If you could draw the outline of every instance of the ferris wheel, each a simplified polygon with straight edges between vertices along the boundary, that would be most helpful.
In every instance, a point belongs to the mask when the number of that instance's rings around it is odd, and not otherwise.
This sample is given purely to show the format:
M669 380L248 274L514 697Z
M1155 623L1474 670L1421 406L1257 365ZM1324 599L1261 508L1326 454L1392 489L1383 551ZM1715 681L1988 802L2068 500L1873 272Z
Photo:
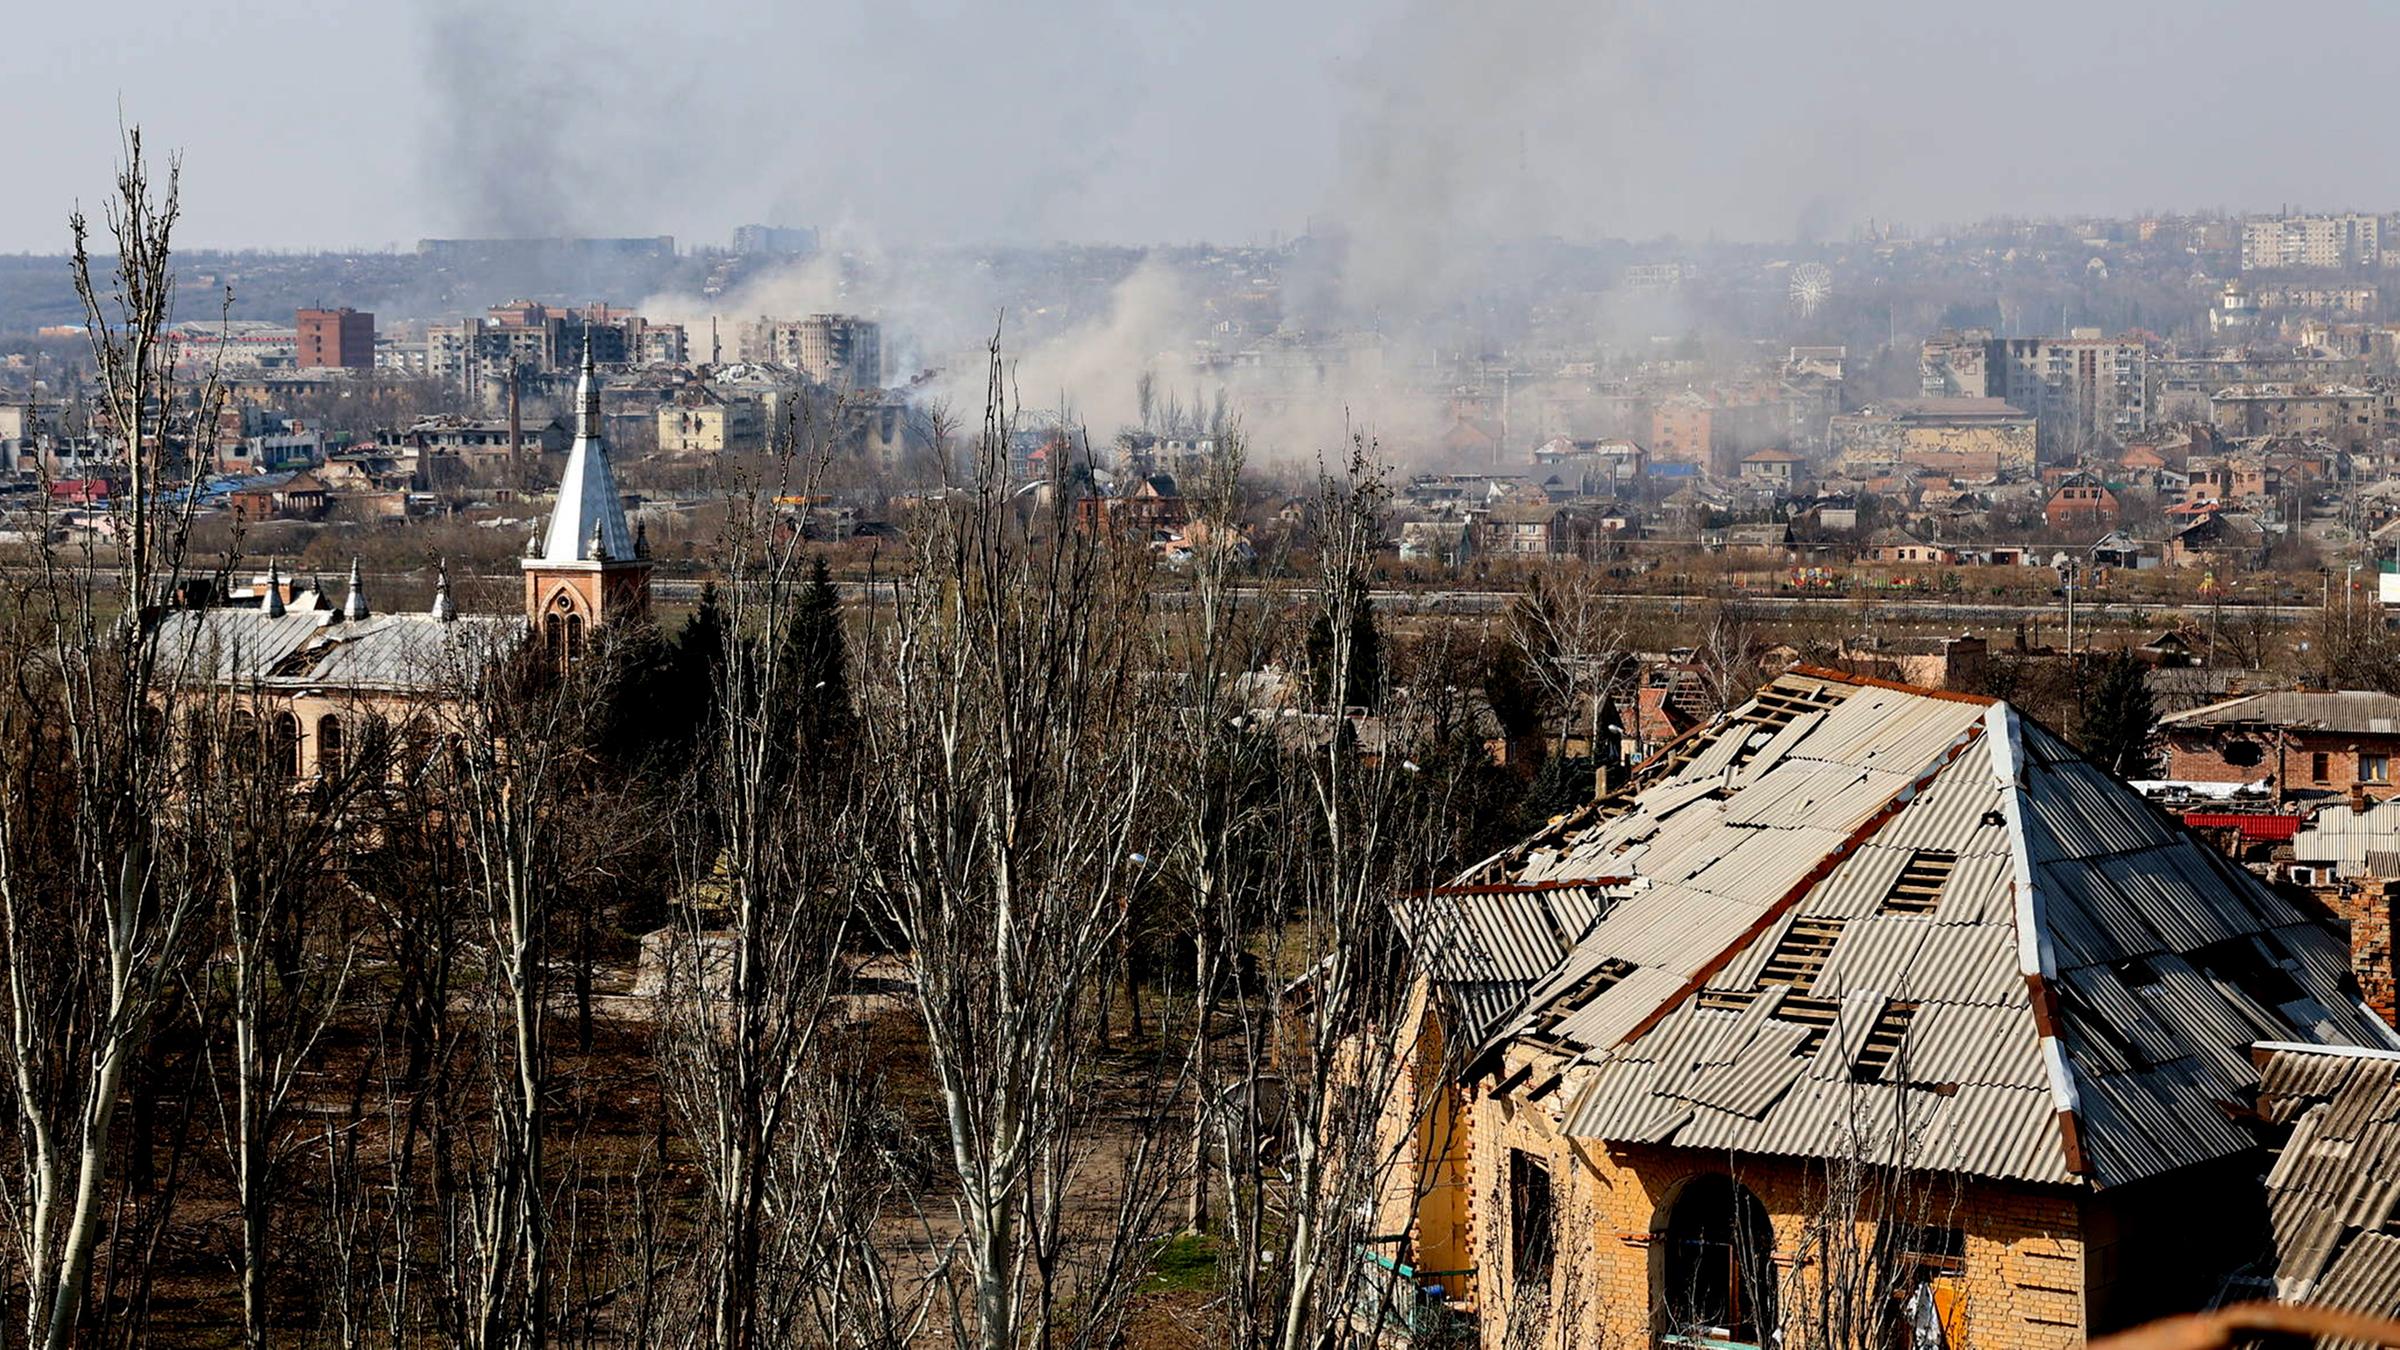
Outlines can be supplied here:
M1830 269L1823 264L1811 262L1798 265L1791 270L1789 278L1789 295L1792 305L1804 316L1813 316L1832 294L1832 275Z

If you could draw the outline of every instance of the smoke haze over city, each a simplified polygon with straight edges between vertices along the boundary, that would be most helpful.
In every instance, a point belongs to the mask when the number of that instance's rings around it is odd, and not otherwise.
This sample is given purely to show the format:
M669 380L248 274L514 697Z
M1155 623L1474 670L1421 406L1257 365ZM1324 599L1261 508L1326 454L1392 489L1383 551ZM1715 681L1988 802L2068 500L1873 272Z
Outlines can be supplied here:
M1089 3L662 7L621 2L500 8L431 2L313 12L137 4L126 32L93 42L72 8L28 7L0 70L39 130L0 155L14 198L58 209L11 213L0 250L58 250L65 204L103 190L119 116L188 153L190 245L226 247L403 247L426 235L663 233L709 242L744 220L790 221L893 243L1016 240L1260 242L1334 220L1371 229L1363 286L1413 274L1424 245L1466 235L1784 239L1835 238L1871 219L1930 226L1985 214L2350 205L2321 199L2329 172L2368 182L2400 170L2370 81L2321 81L2311 43L2255 43L2236 6L2023 4L1996 11L1880 2L1750 8L1532 0L1488 6L1361 0L1294 6L1243 0L1199 10ZM2376 51L2400 34L2400 12L2354 2L2311 11L2348 45ZM2309 89L2306 134L2262 112L2253 90L2282 82Z

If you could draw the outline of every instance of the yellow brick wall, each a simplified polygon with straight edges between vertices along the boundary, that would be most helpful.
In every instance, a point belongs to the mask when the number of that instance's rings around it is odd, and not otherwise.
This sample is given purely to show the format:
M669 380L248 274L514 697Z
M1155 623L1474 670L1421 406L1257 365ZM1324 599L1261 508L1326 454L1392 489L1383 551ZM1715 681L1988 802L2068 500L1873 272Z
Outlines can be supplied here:
M1572 1081L1535 1103L1521 1101L1522 1085L1505 1101L1470 1095L1468 1172L1483 1345L1511 1350L1630 1350L1650 1344L1654 1232L1677 1185L1700 1172L1731 1172L1758 1197L1774 1228L1779 1298L1788 1317L1800 1304L1812 1272L1794 1269L1809 1216L1819 1209L1821 1168L1801 1161L1640 1147L1613 1150L1599 1141L1564 1138L1556 1114L1574 1094ZM1976 1350L2066 1350L2084 1341L2084 1270L2079 1197L2071 1191L1967 1181L1929 1201L1929 1223L1944 1215L1965 1235L1965 1345ZM1546 1158L1551 1172L1558 1244L1551 1289L1526 1298L1510 1286L1507 1155L1514 1148ZM1798 1350L1805 1338L1795 1329L1785 1343ZM1529 1080L1537 1085L1549 1072L1541 1068Z

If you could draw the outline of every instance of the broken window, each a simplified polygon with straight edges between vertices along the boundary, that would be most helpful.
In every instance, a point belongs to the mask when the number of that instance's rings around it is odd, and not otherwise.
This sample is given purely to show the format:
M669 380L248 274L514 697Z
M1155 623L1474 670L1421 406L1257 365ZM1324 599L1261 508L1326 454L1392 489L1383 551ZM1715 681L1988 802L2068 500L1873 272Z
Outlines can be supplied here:
M1511 1149L1509 1158L1511 1278L1519 1291L1546 1290L1550 1277L1555 1217L1549 1168L1544 1160L1528 1151Z
M1918 850L1913 852L1881 904L1878 912L1888 914L1929 914L1934 912L1957 863L1957 854L1946 850Z
M1910 1350L1957 1350L1963 1345L1965 1289L1965 1241L1958 1228L1895 1222L1884 1226L1878 1237L1878 1267L1885 1273L1884 1284L1894 1305L1890 1314L1890 1344Z

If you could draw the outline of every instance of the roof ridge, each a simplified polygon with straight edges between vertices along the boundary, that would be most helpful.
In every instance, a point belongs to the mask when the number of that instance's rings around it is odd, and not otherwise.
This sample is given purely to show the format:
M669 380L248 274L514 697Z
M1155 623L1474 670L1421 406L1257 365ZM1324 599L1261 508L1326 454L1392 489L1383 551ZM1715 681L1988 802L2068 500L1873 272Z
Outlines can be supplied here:
M2002 720L2001 734L1991 737L1992 770L1998 786L2010 861L2010 881L2019 973L2025 979L2039 1039L2040 1054L2060 1129L2060 1145L2068 1172L2089 1178L2090 1168L2081 1144L2079 1091L2059 1033L2060 1011L2052 983L2057 977L2057 963L2034 874L2024 821L2024 800L2028 791L2020 714L2004 702L1996 708Z

